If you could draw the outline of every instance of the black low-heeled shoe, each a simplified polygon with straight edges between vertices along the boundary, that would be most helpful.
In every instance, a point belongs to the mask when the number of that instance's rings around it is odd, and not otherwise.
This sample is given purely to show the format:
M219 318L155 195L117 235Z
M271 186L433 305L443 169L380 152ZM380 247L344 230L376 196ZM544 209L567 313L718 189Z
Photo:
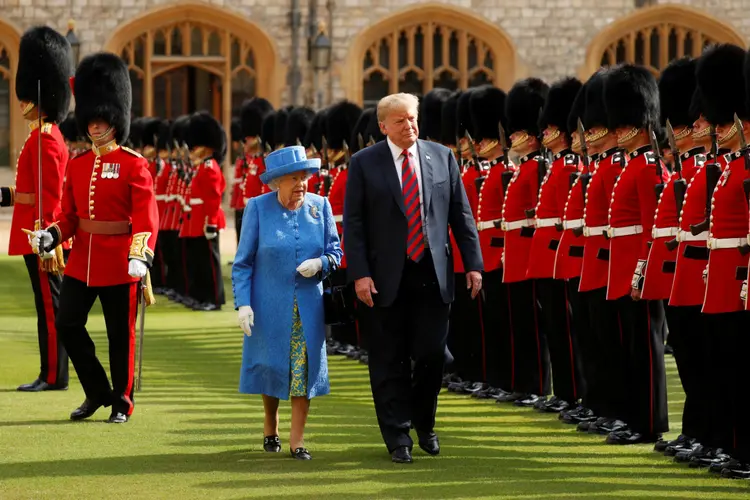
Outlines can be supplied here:
M294 450L290 450L291 456L296 459L301 460L311 460L312 458L309 452L306 448L302 447L299 447Z
M269 436L264 437L263 447L266 452L273 453L277 453L281 451L281 442L279 436L275 435Z

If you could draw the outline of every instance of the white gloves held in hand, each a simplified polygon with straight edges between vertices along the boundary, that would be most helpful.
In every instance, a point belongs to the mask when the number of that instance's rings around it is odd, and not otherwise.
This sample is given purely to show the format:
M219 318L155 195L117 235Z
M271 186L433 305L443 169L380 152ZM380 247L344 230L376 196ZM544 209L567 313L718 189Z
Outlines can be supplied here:
M251 329L254 325L254 312L250 306L240 306L238 310L238 317L239 325L245 334L245 335L250 336L252 335Z
M51 232L44 230L33 231L33 235L29 235L29 242L32 248L33 252L39 255L44 260L52 258L53 254L45 251L44 249L53 243L53 238Z
M306 260L295 269L304 277L309 278L313 276L322 270L323 264L321 258L315 258Z
M146 264L143 261L135 259L129 260L128 273L131 277L140 278L144 277L147 274L148 268Z

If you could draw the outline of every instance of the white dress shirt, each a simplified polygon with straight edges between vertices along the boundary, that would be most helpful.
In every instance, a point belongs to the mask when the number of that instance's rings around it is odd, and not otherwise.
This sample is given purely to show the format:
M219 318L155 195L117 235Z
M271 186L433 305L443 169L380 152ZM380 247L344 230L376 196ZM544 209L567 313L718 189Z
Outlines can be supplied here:
M423 232L425 243L425 248L429 248L427 236L427 221L425 216L424 207L423 182L417 144L416 142L408 149L409 159L410 163L414 169L417 178L420 201L420 210ZM403 149L394 144L388 137L386 141L391 152L396 169L398 179L403 191L402 177L404 156L402 155Z

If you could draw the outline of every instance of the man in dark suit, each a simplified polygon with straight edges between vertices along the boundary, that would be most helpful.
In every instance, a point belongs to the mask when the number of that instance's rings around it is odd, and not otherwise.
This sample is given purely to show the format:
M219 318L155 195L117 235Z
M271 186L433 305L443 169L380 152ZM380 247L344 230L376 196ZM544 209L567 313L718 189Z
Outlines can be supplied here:
M466 281L474 299L480 290L483 265L476 227L454 156L450 149L436 143L418 140L418 98L409 94L394 94L380 100L377 112L380 129L388 138L355 154L350 161L343 220L349 279L354 282L358 299L373 310L374 329L369 352L370 381L381 433L394 463L410 463L413 442L409 434L412 425L417 432L420 447L429 454L437 455L441 449L434 428L438 394L441 387L450 306L454 293L452 248L448 238L449 224L456 239L467 273Z

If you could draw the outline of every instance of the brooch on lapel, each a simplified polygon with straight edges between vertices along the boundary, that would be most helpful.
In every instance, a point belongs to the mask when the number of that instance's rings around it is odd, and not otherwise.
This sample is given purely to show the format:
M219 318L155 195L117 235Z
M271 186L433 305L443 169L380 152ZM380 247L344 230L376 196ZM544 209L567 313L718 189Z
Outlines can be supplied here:
M319 219L321 217L320 216L317 205L311 204L309 212L311 217L315 219Z

